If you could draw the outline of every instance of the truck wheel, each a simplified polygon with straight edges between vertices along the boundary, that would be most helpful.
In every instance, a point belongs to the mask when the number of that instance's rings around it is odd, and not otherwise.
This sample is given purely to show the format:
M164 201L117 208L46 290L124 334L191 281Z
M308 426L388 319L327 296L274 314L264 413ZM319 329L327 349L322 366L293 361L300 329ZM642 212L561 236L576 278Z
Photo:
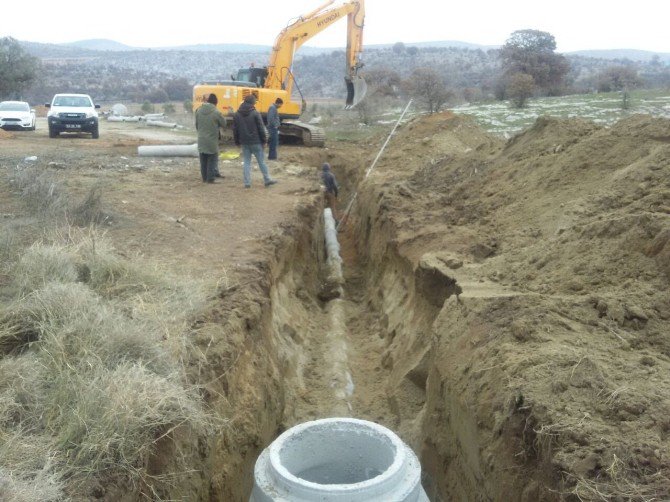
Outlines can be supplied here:
M58 136L58 132L54 130L55 129L50 126L49 127L49 137L51 138L55 138Z
M98 139L99 137L99 129L97 125L92 131L92 139Z

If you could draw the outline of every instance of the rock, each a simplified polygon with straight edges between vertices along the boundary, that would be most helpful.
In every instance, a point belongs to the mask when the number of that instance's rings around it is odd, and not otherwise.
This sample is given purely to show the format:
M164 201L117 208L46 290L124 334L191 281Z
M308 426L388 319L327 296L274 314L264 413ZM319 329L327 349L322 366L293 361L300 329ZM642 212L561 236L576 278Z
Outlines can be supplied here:
M473 245L470 249L470 251L474 258L479 261L482 261L494 255L496 251L496 246L491 245L482 243L478 243Z
M587 388L600 389L604 387L605 378L601 370L595 362L588 357L584 357L576 363L571 372L569 383L571 386L579 388Z
M438 252L433 255L450 269L455 270L461 268L463 265L463 261L456 256L450 253L446 252Z
M645 322L649 319L642 308L636 305L625 305L624 310L625 308L625 318L630 320L637 319Z

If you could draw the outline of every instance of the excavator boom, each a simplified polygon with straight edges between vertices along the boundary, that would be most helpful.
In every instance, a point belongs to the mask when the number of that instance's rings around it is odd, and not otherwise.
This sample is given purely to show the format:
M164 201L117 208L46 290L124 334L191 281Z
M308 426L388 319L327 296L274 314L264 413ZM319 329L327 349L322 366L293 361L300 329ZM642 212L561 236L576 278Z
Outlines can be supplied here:
M281 31L274 44L268 67L268 76L265 83L265 88L284 89L291 93L293 84L293 64L295 53L304 43L343 17L347 16L347 38L345 79L347 86L347 96L346 107L352 107L363 99L366 89L365 81L357 74L362 65L360 59L362 51L362 39L365 13L364 0L353 0L336 7L327 9L335 0L329 0L316 9L300 17Z

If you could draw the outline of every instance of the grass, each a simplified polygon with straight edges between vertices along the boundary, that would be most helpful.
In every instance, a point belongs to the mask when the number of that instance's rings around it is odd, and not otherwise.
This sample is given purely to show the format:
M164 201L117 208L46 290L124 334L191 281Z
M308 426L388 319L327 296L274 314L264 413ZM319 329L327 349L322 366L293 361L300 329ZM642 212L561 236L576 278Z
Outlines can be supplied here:
M176 428L185 429L197 436L207 434L216 420L206 410L198 389L188 383L182 361L189 342L185 337L191 314L202 308L206 299L202 284L171 276L153 265L120 257L105 237L95 230L67 227L26 249L9 269L15 297L0 309L0 500L62 500L74 495L86 495L86 487L97 480L131 486L150 485L157 481L147 473L148 462L161 438L170 436Z
M81 201L73 200L68 194L65 186L53 172L39 170L37 167L20 165L15 168L10 181L19 194L28 211L39 219L47 221L51 224L60 224L64 221L82 227L107 222L111 217L103 208L102 188L98 185L92 186Z
M639 113L665 117L670 117L670 91L657 91L642 90L631 92L631 103L628 109L622 109L622 97L620 93L609 93L574 95L558 97L530 99L527 107L520 109L511 108L508 102L495 102L468 104L454 108L454 112L473 116L480 125L490 132L508 137L532 125L539 116L547 115L564 118L581 117L607 126L630 115Z

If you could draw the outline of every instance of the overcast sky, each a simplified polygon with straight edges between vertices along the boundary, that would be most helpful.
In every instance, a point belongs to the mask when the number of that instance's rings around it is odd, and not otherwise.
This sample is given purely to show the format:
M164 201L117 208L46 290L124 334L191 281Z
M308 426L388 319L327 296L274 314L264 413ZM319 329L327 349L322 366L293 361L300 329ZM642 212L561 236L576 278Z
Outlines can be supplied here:
M557 0L552 2L536 0L366 0L365 44L403 43L455 40L486 45L502 45L514 30L535 29L551 33L556 39L558 52L593 49L637 49L670 53L670 0L637 0L633 2L616 2L612 0ZM221 43L243 43L271 45L279 32L289 21L322 5L326 0L259 0L244 2L219 1L114 0L110 2L60 2L52 0L0 0L0 37L10 36L23 41L58 43L103 38L138 47L153 47ZM341 21L314 37L306 45L321 47L341 47L345 45L346 21Z

